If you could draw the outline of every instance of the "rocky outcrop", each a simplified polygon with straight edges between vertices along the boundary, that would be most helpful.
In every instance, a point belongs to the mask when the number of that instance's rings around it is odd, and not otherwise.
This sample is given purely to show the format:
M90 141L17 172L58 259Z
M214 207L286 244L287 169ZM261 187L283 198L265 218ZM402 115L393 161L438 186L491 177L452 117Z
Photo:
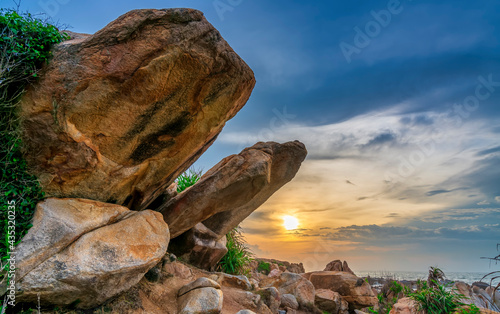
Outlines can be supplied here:
M341 271L349 273L353 275L355 275L354 273L349 267L346 261L343 262L339 260L334 260L326 265L324 271Z
M171 241L169 248L169 251L175 254L192 265L207 270L214 270L214 266L218 263L227 252L226 243L226 238L225 236L219 239L217 235L202 224L203 223L198 223L191 229Z
M205 173L197 183L158 208L171 228L171 235L173 239L201 222L217 235L219 239L226 235L229 231L235 227L263 203L275 192L294 177L307 153L304 145L297 141L281 144L273 142L258 143L251 147L244 149L240 154L227 157Z
M55 46L50 64L44 68L40 80L27 90L20 105L25 154L31 168L38 176L45 192L50 196L86 198L124 205L132 209L143 210L155 199L212 144L226 122L240 110L249 97L255 83L252 71L224 40L216 29L206 20L201 12L190 9L173 9L157 10L132 10L121 16L93 35L81 35Z
M349 303L349 308L352 312L355 309L361 309L363 308L377 305L378 301L369 284L364 280L346 272L323 271L321 272L315 272L307 273L303 276L306 278L314 285L315 289L327 289L339 293L342 298Z
M299 274L305 273L305 269L304 268L303 263L291 263L287 261L283 261L274 259L258 258L257 258L249 265L252 269L252 271L257 272L258 267L259 263L268 263L271 271L276 270L274 269L279 270L283 272L286 271Z
M19 274L16 287L19 292L16 299L19 302L36 302L40 300L42 304L68 305L76 302L78 308L90 308L101 304L110 298L130 288L139 282L147 271L159 262L166 252L169 240L168 228L159 213L149 210L134 212L120 206L79 199L49 199L38 205L33 227L17 248L20 253L19 266Z

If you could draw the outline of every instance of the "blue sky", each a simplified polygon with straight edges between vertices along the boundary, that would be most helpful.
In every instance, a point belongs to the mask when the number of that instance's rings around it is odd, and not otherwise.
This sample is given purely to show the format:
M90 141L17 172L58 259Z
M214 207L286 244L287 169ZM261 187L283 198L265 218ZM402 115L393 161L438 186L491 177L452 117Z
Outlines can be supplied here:
M195 165L206 170L223 158L261 140L285 141L299 139L306 144L309 154L296 178L276 194L243 224L249 242L258 255L305 262L307 269L321 269L332 259L346 259L354 270L424 270L429 266L438 266L449 271L488 271L497 269L478 257L496 255L496 244L500 239L500 3L495 1L310 1L217 0L213 1L131 1L23 0L21 8L33 12L45 12L61 23L71 25L74 32L93 33L127 11L140 8L190 7L201 10L227 41L255 72L257 84L248 103L226 127L216 142ZM283 227L282 215L294 215L301 222L298 230L286 231ZM13 2L1 0L2 7L11 6Z

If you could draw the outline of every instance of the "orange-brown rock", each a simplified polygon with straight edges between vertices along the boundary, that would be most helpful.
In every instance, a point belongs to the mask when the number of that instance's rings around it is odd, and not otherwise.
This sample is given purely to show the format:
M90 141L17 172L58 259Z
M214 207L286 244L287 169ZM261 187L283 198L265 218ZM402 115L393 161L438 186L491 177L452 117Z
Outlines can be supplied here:
M349 267L346 261L343 262L339 260L334 260L326 265L324 271L342 271L347 272L353 275L355 275L354 273Z
M339 293L342 298L349 303L349 307L350 311L363 308L377 305L378 301L369 284L361 278L346 272L336 271L319 271L305 274L305 278L309 280L314 285L315 289L327 289Z
M49 196L84 198L125 205L132 209L144 209L209 147L222 129L226 121L232 118L247 101L255 83L252 71L205 18L201 12L190 9L170 9L158 10L131 10L92 35L81 35L55 46L50 64L43 69L40 80L27 91L21 102L21 115L26 158Z
M294 177L307 153L304 145L297 141L281 144L273 142L261 142L243 150L240 154L227 157L212 168L193 186L178 195L159 207L158 210L163 213L165 221L170 226L172 239L176 237L201 222L221 238L240 223L263 203L275 192Z

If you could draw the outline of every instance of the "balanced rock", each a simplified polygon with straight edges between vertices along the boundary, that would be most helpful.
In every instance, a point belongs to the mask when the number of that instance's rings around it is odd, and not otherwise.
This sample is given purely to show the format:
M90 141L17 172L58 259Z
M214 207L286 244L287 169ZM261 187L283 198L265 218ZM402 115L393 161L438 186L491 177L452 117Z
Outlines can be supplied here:
M334 271L319 271L305 274L305 277L313 284L316 289L327 289L339 293L344 300L348 302L350 311L354 311L354 309L361 309L367 307L374 306L378 304L377 298L373 292L370 285L362 279L356 276L346 272Z
M221 238L229 232L261 205L275 192L294 177L307 153L304 145L297 141L281 144L273 142L260 142L251 147L244 149L240 154L227 157L205 173L197 183L158 208L171 228L171 235L173 239L201 222Z
M77 308L91 308L101 304L110 298L132 287L142 279L145 273L159 262L166 252L169 240L168 228L159 213L149 210L134 212L119 206L86 200L72 199L62 200L50 199L39 205L35 215L34 226L19 245L18 250L23 257L19 262L19 278L16 284L19 293L16 300L20 302L28 302L57 305L68 305L77 302Z
M233 117L247 101L255 83L253 72L231 48L212 25L206 20L201 12L192 9L132 10L121 16L93 35L79 35L54 47L51 62L44 68L40 80L28 89L22 100L20 113L26 157L32 170L37 174L44 190L49 196L86 198L124 205L132 209L145 209L159 195L211 145L227 121Z

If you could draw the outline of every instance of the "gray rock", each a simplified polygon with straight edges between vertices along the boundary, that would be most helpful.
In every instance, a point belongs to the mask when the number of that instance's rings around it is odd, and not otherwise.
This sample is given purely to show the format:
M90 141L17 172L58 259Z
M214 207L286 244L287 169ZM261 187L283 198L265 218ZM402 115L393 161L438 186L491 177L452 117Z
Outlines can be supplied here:
M110 298L130 288L139 282L147 271L160 262L167 249L169 238L168 227L162 219L161 214L148 210L138 212L128 211L126 216L109 225L99 227L84 234L67 246L43 261L26 273L17 283L16 287L20 292L16 300L20 302L35 302L41 301L42 305L67 305L79 301L76 306L80 308L91 308L101 304ZM43 236L54 237L57 244L62 242L58 239L68 239L64 236L48 233L33 236L27 239L43 238ZM19 245L21 251L35 252L35 250L22 248L26 245L32 245L30 240ZM33 233L41 232L46 229L34 226ZM96 211L80 211L80 215L85 216ZM38 250L36 254L44 257L48 255ZM115 212L115 206L110 206L111 210ZM99 202L94 202L94 206L99 206ZM44 221L42 217L37 223Z
M283 294L281 298L281 307L287 307L296 310L299 308L299 305L295 296L291 294Z
M178 303L179 314L217 314L222 311L223 301L223 292L218 289L210 287L203 287L191 291L179 297Z
M262 300L264 304L268 306L271 311L271 312L276 313L278 310L280 306L281 302L281 295L278 289L274 287L268 287L260 290L260 294L262 295Z

